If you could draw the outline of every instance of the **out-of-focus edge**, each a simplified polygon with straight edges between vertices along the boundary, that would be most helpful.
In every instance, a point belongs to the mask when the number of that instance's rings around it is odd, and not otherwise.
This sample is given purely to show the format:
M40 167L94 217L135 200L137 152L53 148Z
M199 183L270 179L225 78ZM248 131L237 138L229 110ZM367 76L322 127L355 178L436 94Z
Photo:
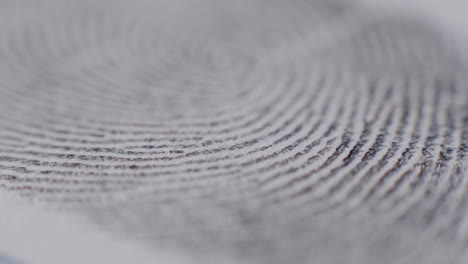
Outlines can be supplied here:
M110 263L114 264L123 263L162 263L181 264L192 263L188 258L174 252L158 251L150 251L136 243L118 239L104 232L89 224L79 222L63 214L45 211L41 206L28 204L14 194L6 192L0 190L0 256L5 256L4 260L9 260L8 264L55 264Z

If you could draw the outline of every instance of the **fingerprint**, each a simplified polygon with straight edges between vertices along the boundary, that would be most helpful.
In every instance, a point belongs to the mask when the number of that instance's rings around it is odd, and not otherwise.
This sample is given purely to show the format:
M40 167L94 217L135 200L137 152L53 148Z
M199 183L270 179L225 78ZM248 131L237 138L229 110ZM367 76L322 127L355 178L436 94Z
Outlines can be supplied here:
M232 261L240 263L466 263L468 259L468 88L466 64L452 44L428 25L414 20L378 15L356 5L336 0L112 0L0 0L0 192L10 192L68 213L78 213L99 227L123 239L135 240L150 248L170 248L193 257L195 263Z

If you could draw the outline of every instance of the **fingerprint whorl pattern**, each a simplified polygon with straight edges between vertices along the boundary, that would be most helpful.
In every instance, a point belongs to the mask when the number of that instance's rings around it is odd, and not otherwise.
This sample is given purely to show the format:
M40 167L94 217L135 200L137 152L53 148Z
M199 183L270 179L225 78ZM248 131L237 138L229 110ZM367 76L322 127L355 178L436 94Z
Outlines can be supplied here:
M244 263L462 263L467 260L468 211L467 174L468 114L466 68L455 50L436 32L424 25L372 13L340 1L302 0L285 1L145 0L92 1L52 0L40 1L0 1L0 184L3 188L71 212L80 212L104 228L155 247L177 248L200 261L216 256Z

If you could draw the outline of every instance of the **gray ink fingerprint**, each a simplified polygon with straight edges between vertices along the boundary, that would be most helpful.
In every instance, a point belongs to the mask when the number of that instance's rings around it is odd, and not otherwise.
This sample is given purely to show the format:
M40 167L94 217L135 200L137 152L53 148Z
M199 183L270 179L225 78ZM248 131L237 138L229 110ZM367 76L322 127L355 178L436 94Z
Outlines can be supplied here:
M430 24L373 12L349 1L327 0L46 0L40 1L0 0L0 192L13 193L66 214L77 215L108 234L152 250L169 249L191 257L195 263L212 263L213 259L238 263L398 264L409 263L468 263L468 83L466 62L458 49Z

